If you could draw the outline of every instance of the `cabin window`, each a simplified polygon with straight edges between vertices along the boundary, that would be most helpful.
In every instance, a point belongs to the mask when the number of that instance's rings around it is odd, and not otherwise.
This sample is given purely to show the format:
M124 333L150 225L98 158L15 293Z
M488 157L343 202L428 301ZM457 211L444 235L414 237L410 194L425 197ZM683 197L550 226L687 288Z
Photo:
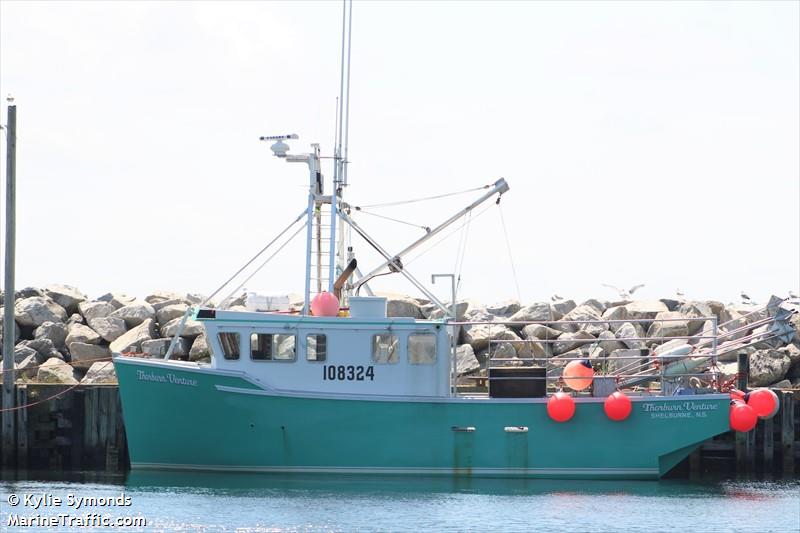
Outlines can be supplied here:
M321 334L308 334L306 338L307 358L308 361L325 361L326 357L327 347L326 336Z
M250 335L251 353L251 359L257 361L269 361L273 360L288 361L293 361L295 358L295 336L286 334L272 334L254 333Z
M398 359L397 351L398 345L396 336L391 334L378 334L373 336L372 347L372 358L375 363L396 363Z
M429 333L420 333L418 334L411 334L408 339L408 360L410 364L433 364L436 359L436 335Z
M222 332L217 335L222 348L224 359L229 360L238 360L240 355L240 340L239 333L233 332Z

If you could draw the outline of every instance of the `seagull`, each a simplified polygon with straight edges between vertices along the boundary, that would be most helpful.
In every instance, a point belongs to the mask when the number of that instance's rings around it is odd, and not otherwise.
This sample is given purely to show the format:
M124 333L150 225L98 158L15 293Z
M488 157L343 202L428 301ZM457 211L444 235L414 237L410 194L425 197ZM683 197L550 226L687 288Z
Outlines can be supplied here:
M631 299L633 293L639 289L645 286L644 284L638 284L627 290L611 285L607 284L600 284L605 287L610 288L618 292L621 299L627 300Z
M558 301L563 300L564 298L556 294L555 293L552 297L551 295L551 301L555 302Z
M677 290L676 288L676 294L679 298L683 299L685 295L681 290L679 287Z
M743 290L740 295L744 304L756 304L756 302L751 299Z

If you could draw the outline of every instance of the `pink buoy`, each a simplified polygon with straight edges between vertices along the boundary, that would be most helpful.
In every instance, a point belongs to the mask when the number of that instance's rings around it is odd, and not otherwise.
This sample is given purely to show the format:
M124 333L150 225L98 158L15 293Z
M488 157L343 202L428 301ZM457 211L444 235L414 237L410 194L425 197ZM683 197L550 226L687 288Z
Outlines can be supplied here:
M604 403L604 410L607 416L612 420L617 421L621 421L627 418L630 414L632 410L632 403L629 397L620 391L616 391L607 397Z
M339 311L339 301L334 294L324 291L314 297L311 303L311 311L314 316L323 316L330 317L337 316Z
M741 432L746 432L750 431L755 427L758 417L754 409L748 405L742 402L734 401L730 408L729 420L731 429Z
M753 408L759 418L766 419L772 418L777 412L779 408L779 401L777 396L771 389L765 388L760 389L756 389L750 392L745 396L747 404Z
M558 422L565 422L572 418L575 412L576 407L573 399L569 394L562 392L557 392L549 398L547 405L547 412L551 419Z
M574 390L579 391L584 390L592 384L594 373L591 363L587 360L580 361L576 360L568 363L564 369L562 376L566 385Z

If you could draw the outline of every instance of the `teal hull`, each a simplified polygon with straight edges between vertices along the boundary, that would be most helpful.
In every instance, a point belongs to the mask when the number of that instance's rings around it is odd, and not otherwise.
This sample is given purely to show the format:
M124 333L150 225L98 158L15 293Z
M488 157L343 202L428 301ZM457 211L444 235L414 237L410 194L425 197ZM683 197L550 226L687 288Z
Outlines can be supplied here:
M729 430L727 395L636 398L629 418L619 423L608 419L599 400L578 401L575 416L564 424L549 419L543 399L508 400L486 399L374 399L305 397L268 392L237 375L131 359L118 359L114 362L120 387L132 468L197 470L284 472L313 472L579 478L655 479L662 476L706 439ZM506 430L526 426L527 431Z

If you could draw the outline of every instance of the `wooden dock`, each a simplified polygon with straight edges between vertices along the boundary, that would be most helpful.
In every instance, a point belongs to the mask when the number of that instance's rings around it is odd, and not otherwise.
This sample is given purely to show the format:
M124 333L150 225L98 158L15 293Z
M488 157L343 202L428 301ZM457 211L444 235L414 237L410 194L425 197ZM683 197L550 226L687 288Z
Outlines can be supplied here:
M15 411L15 454L6 465L19 470L78 470L120 472L129 470L129 460L118 387L114 385L92 385L72 387L65 385L30 384L16 386L16 405L33 405ZM748 433L726 433L706 442L673 470L669 477L698 478L710 473L727 475L795 477L800 463L800 405L800 395L792 391L781 391L779 395L782 406L774 419L759 421L755 430Z

